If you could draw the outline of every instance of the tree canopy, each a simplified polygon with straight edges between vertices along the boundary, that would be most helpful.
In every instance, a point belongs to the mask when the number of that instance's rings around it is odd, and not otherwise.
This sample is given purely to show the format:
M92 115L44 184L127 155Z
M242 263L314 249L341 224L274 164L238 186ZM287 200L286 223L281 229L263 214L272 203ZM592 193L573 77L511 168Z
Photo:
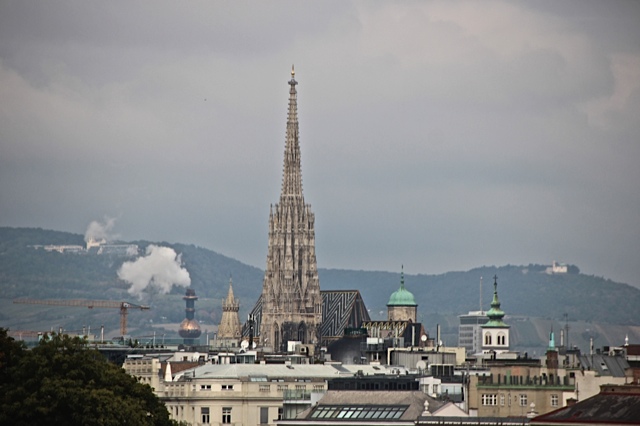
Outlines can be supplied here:
M55 333L42 339L34 349L27 349L22 342L17 342L8 335L7 329L0 328L0 425L58 424L63 425L177 425L171 418L165 406L157 397L149 386L141 384L117 365L109 363L97 350L89 348L83 339Z

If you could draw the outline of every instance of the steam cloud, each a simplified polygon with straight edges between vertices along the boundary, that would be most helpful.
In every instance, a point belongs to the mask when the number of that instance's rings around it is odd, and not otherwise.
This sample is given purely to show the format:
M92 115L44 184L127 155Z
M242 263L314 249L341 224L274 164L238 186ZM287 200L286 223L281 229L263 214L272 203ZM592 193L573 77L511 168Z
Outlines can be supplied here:
M103 240L108 241L112 240L116 237L110 234L115 224L116 219L114 218L105 217L103 223L96 221L92 221L87 228L84 239L86 243L91 240L99 241Z
M134 261L124 263L118 271L118 277L132 285L127 292L141 300L145 291L149 290L163 294L167 294L171 289L173 285L188 287L191 282L189 272L181 265L181 255L177 255L172 248L153 245L149 245L146 250L146 256L138 258Z

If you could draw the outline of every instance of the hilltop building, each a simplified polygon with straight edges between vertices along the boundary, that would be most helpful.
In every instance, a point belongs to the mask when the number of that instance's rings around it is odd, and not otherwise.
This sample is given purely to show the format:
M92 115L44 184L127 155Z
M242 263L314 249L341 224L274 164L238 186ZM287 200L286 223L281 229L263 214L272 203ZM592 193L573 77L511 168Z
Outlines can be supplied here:
M567 274L569 269L568 265L564 263L559 263L554 260L552 263L551 267L548 267L546 271L549 274Z
M269 218L269 235L266 267L262 293L262 313L257 328L263 345L271 347L276 351L282 350L290 340L313 344L318 343L320 326L322 319L322 305L315 250L315 233L314 224L315 218L310 205L306 204L303 197L297 107L297 96L295 74L293 67L289 84L289 102L287 123L282 186L279 203L271 207Z
M223 311L221 321L218 328L217 337L217 346L235 347L238 345L242 336L239 315L239 303L234 296L231 278L229 281L229 288L227 297L222 303L222 307Z

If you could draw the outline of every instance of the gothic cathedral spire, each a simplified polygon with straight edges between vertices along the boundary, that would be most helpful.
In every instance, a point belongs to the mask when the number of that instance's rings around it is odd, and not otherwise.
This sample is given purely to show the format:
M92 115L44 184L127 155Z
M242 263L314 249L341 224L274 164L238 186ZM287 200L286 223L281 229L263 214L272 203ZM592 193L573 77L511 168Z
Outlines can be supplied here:
M322 301L319 284L315 251L314 215L310 205L304 203L302 184L297 107L297 97L295 73L292 67L290 84L282 185L279 203L272 207L269 216L269 237L267 259L262 295L262 314L259 328L262 344L276 351L286 349L286 343L291 340L306 343L320 342L318 334L322 316Z

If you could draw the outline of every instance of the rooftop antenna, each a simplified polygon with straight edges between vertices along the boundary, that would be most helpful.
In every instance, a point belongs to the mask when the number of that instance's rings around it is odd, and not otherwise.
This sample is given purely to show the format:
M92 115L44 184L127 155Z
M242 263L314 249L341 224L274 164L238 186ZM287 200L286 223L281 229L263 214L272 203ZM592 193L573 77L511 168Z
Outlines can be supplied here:
M480 299L479 297L480 305L480 314L484 313L483 312L482 295L482 284L483 278L481 275L480 280Z
M569 341L569 329L568 314L566 313L564 313L565 325L565 333L566 348L570 348Z

